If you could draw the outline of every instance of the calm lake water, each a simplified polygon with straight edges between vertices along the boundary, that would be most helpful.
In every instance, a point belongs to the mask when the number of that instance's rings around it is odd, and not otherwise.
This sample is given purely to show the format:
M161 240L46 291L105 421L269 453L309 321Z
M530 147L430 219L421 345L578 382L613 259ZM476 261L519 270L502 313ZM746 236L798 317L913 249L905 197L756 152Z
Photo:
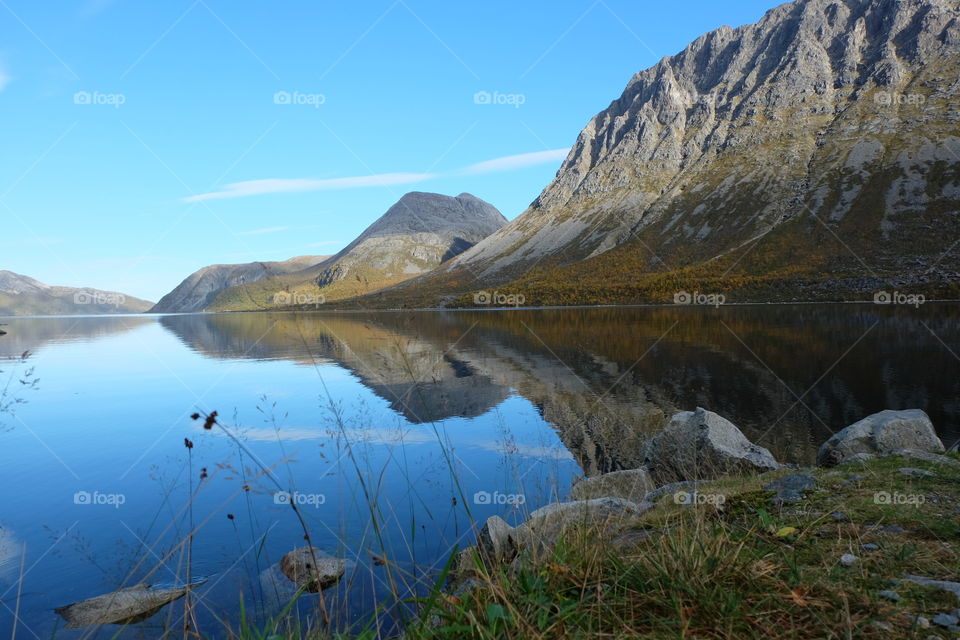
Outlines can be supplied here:
M27 402L0 417L0 636L11 629L21 571L20 638L155 637L184 613L181 602L136 625L63 631L53 608L144 581L162 587L206 577L196 594L201 631L222 636L222 621L235 622L241 594L255 616L276 613L278 601L293 592L275 567L283 553L304 544L302 528L257 461L284 487L295 491L315 546L351 561L345 580L324 593L340 627L362 620L393 590L422 593L454 548L473 544L472 522L498 513L512 523L566 491L577 476L637 466L639 445L674 412L701 406L724 415L784 462L812 463L818 445L835 431L879 409L921 408L928 412L948 445L960 439L960 306L929 304L919 308L868 305L644 308L337 314L240 314L145 317L8 318L0 342L0 385ZM207 431L189 415L216 410L243 448L218 429ZM192 518L195 531L189 575L182 550ZM16 382L30 367L40 381L34 390ZM315 596L307 596L299 607L305 619L314 615ZM26 364L12 359L29 350Z

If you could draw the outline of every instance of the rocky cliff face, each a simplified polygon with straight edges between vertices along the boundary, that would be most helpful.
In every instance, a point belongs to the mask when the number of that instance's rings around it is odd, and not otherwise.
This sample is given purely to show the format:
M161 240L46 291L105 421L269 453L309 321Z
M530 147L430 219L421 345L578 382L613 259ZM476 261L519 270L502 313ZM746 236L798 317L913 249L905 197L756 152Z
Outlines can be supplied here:
M555 179L523 215L451 263L449 270L466 267L496 282L522 277L532 266L559 266L599 256L627 245L638 255L639 270L666 271L707 262L772 233L769 246L819 246L817 231L828 238L844 268L885 274L931 270L936 277L956 278L956 260L941 259L960 230L960 100L960 8L955 0L800 0L773 9L758 23L734 29L724 27L700 37L685 50L634 76L621 96L585 126Z
M123 293L87 288L78 288L48 285L27 276L8 271L0 271L0 315L75 315L129 313L141 313L147 311L153 303Z
M299 271L310 267L325 260L328 256L301 256L282 262L256 262L244 264L222 265L214 265L202 268L192 274L173 290L162 298L150 311L156 313L189 312L203 311L216 299L219 294L228 288L247 283L252 283L268 277Z

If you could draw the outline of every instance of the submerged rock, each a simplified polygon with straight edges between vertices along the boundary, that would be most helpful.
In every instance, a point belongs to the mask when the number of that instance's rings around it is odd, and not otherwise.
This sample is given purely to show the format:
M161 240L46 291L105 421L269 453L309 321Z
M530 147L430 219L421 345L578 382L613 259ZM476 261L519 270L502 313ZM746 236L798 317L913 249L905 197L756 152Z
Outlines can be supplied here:
M666 429L643 445L643 455L644 463L657 483L662 484L683 480L712 479L731 474L749 472L762 472L777 469L781 466L767 449L751 443L735 425L717 414L698 407L694 412L684 412L674 415Z
M945 451L945 447L937 435L927 414L920 409L897 411L887 410L869 416L845 428L826 441L818 450L817 463L822 466L831 466L845 462L855 457L860 458L878 455L890 455L896 451L906 449L937 453Z
M280 561L280 569L287 578L299 586L311 592L317 592L335 584L345 572L347 564L345 560L333 557L314 547L307 546L296 549L285 554Z
M140 584L55 609L55 612L67 621L66 628L75 628L92 625L107 624L127 624L142 621L154 615L164 606L182 597L206 581L201 581L193 584L175 588L161 589L152 589L146 584Z
M657 487L646 469L637 469L616 471L593 477L585 478L579 481L573 486L570 496L572 500L583 500L607 497L617 497L638 504L644 501L645 496Z

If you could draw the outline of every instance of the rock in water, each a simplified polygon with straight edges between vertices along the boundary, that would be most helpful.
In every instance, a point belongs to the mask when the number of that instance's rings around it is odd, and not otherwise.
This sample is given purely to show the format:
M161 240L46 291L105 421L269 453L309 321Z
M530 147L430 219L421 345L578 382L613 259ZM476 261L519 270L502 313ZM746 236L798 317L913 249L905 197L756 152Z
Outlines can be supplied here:
M666 429L643 445L643 461L657 483L664 484L682 480L713 479L730 474L748 472L762 472L781 468L768 450L751 443L735 425L717 414L698 407L695 412L684 412L674 415Z
M90 625L109 624L127 624L144 620L155 614L164 606L182 597L191 590L206 581L202 581L181 587L151 590L148 584L140 584L55 609L55 612L67 621L66 628L76 628Z
M575 484L571 491L570 497L574 500L581 500L606 497L615 497L622 498L639 505L648 493L656 488L655 484L646 469L639 469L615 471L598 476L582 479Z
M285 554L281 559L280 564L281 571L293 582L311 592L317 592L335 584L344 573L346 569L346 561L329 555L316 548L308 547L301 547Z
M938 453L943 452L945 448L942 442L937 436L929 417L920 409L898 411L886 410L867 417L845 428L826 441L818 450L817 463L822 466L832 466L843 462L855 456L889 455L899 450L907 449Z

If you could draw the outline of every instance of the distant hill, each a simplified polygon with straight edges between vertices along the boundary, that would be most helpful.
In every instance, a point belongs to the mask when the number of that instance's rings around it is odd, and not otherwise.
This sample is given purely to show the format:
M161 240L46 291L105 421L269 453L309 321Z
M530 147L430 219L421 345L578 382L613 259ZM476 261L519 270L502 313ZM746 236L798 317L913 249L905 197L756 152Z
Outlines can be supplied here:
M152 307L154 303L122 293L88 288L78 288L48 285L29 277L9 271L0 270L0 315L71 315L133 313L144 313Z
M325 260L330 256L300 256L281 262L255 262L242 264L214 265L205 267L193 273L166 295L150 310L154 313L193 312L204 311L225 290L238 285L251 284L265 278L301 271Z
M455 197L432 193L412 192L405 195L343 250L331 258L302 271L242 284L224 291L208 306L208 310L241 310L293 305L314 305L372 293L429 272L464 252L505 225L507 221L497 209L487 202L465 193Z

